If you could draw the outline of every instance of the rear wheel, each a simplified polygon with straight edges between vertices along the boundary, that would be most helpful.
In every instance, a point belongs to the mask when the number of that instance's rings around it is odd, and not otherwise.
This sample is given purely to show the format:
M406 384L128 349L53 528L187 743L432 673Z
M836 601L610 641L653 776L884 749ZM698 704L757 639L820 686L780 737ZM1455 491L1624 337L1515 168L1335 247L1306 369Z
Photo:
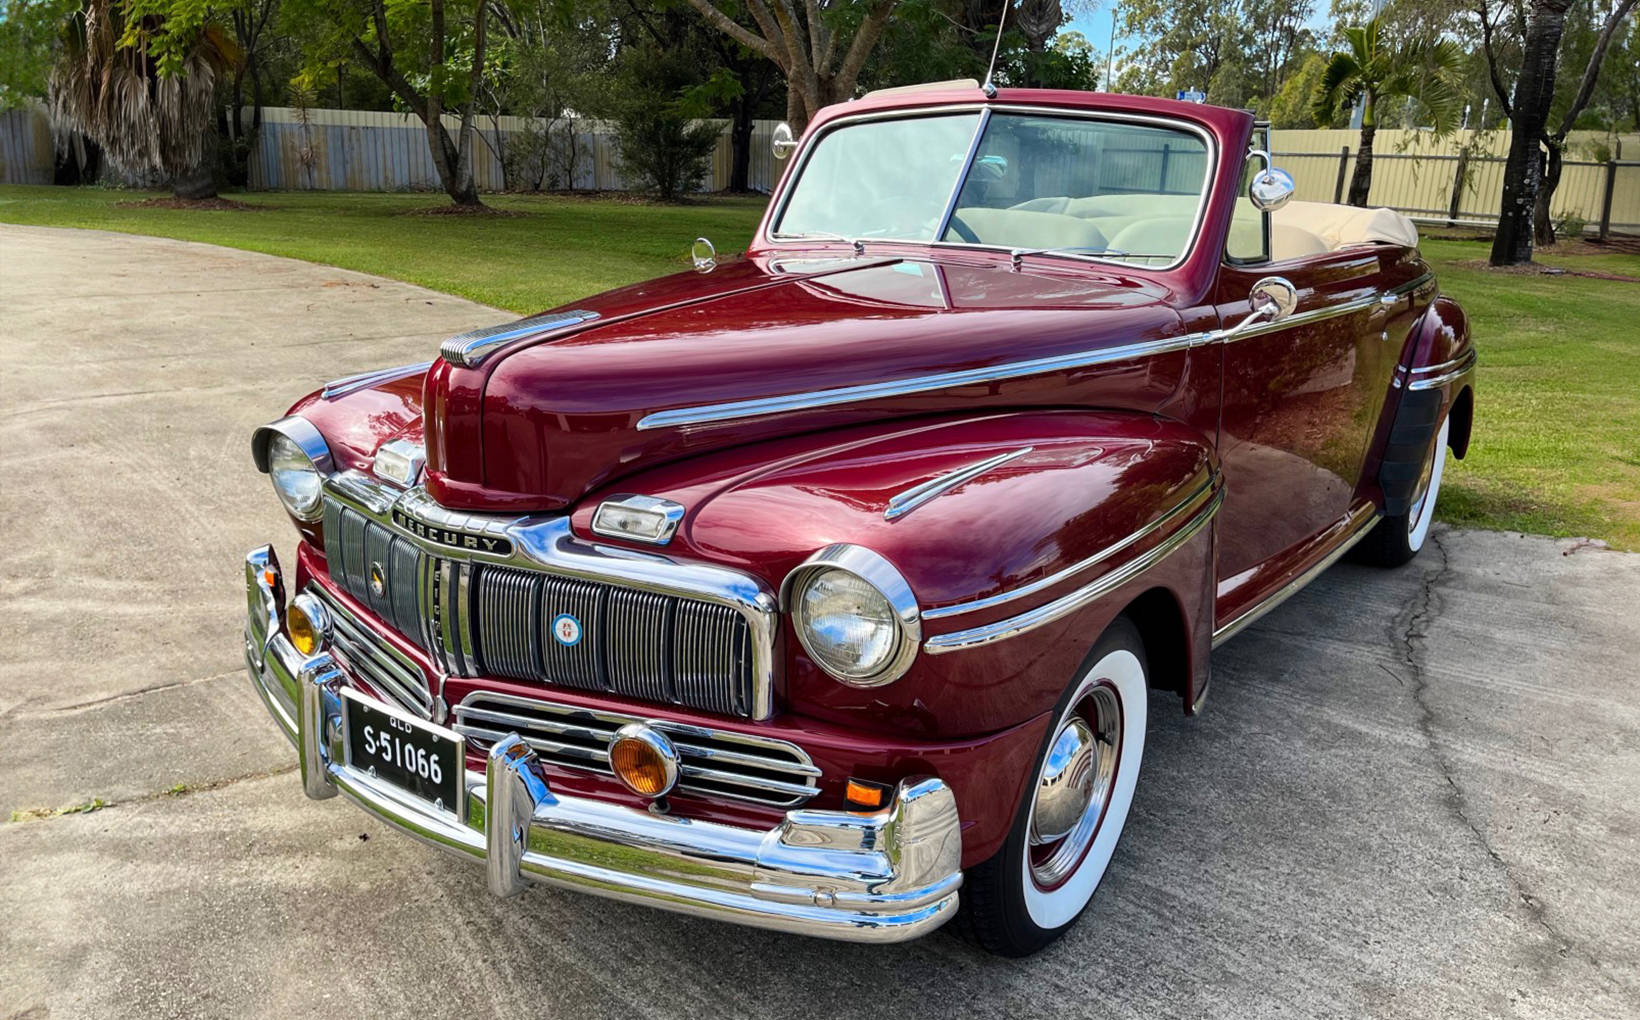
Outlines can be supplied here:
M1403 565L1415 557L1427 540L1442 479L1449 434L1449 421L1444 418L1423 466L1419 479L1405 513L1384 517L1358 546L1358 559L1373 565L1391 567Z
M1105 632L1062 699L1006 843L995 857L967 871L963 893L966 921L973 938L986 949L1003 956L1025 956L1042 949L1068 930L1087 906L1106 871L1124 827L1138 777L1144 746L1148 692L1147 666L1139 633L1131 622L1121 617Z

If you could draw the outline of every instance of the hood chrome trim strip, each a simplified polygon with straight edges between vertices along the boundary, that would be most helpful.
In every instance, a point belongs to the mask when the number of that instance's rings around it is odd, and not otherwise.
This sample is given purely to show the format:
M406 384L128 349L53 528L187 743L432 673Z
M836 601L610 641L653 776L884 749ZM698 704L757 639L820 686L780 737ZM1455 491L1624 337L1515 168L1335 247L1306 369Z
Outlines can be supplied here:
M959 468L903 491L890 498L882 516L887 520L895 520L968 481L1008 462L1032 452L1033 447L1025 447L997 455L967 466Z
M1371 308L1385 297L1413 293L1434 277L1427 273L1391 289L1290 316L1278 322L1262 324L1231 336L1231 329L1218 329L1100 349L999 364L986 367L775 396L671 409L647 414L637 424L638 431L700 425L936 391L961 386L983 384L1178 352L1215 342L1233 342L1317 322Z

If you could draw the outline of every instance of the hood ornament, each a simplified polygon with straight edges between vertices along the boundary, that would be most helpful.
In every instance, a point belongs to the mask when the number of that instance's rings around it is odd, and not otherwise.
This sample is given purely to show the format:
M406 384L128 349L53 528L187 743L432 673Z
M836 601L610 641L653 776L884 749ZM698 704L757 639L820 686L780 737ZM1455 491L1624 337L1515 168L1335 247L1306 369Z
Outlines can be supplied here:
M477 329L448 338L441 344L440 355L446 362L462 367L474 367L498 347L510 341L531 335L549 333L598 318L600 313L582 309L544 313L503 324Z

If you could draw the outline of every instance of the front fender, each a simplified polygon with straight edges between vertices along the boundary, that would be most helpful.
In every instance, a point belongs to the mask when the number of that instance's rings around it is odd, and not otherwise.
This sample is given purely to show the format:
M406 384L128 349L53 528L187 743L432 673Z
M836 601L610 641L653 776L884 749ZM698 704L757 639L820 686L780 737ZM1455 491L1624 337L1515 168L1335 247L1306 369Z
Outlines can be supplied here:
M687 510L673 545L678 552L751 571L780 591L787 575L818 550L838 542L862 545L887 558L905 576L922 611L923 649L905 676L889 686L861 691L835 681L807 658L785 618L784 700L791 711L879 731L955 738L995 731L1030 720L1052 707L1100 632L1132 599L1158 586L1170 593L1189 635L1203 634L1198 665L1205 670L1206 635L1211 629L1211 534L1200 526L1215 505L1216 465L1210 440L1183 424L1139 413L1058 411L890 423L760 444L672 465L623 480L622 489L676 500ZM1052 616L1017 634L941 649L942 638L989 628L1044 610ZM889 512L897 497L986 461L995 464L897 515ZM1124 569L1130 572L1095 597L1076 604L1076 594ZM575 513L576 530L588 535L597 495ZM1158 559L1154 551L1194 522L1197 527Z

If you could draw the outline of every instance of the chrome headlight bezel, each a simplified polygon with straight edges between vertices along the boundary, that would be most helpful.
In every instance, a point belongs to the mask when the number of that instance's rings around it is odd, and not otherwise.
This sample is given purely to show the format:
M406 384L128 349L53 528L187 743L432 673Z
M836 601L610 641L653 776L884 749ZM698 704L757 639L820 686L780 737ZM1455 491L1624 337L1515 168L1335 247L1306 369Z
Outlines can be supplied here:
M903 576L886 558L868 548L847 544L835 544L819 551L790 573L783 586L783 604L791 616L798 639L814 663L835 680L848 686L862 688L880 687L894 682L906 674L915 658L921 642L920 608L910 587ZM821 639L804 615L804 596L816 581L832 571L851 575L874 590L887 603L895 629L895 642L890 652L879 661L865 664L853 670L844 669L829 660L833 657L820 646Z
M323 480L334 470L334 463L326 441L316 426L300 416L290 416L257 429L252 438L253 459L258 469L269 476L277 497L288 513L299 520L312 523L323 517ZM280 442L289 444L307 463L307 468L319 482L312 502L294 503L278 483L274 461L275 445Z

